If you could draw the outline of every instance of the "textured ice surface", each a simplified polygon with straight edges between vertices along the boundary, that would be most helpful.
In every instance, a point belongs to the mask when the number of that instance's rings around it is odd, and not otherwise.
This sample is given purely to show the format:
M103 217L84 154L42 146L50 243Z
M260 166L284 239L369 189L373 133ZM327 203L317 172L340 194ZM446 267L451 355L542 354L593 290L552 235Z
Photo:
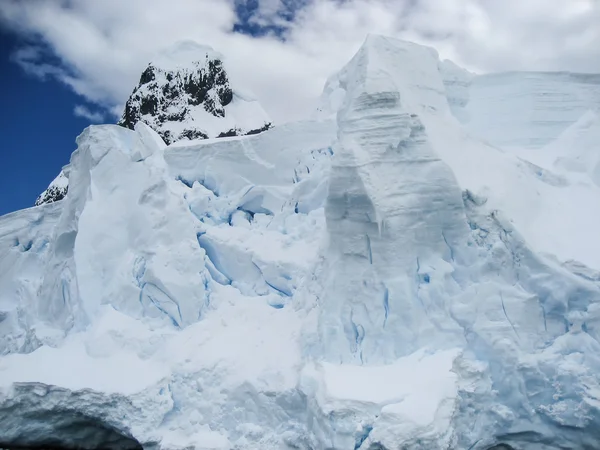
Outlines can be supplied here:
M505 73L480 75L471 78L467 91L457 96L461 102L455 102L453 110L457 116L473 134L501 147L524 148L539 148L548 144L574 123L588 110L598 110L600 106L600 74L582 74L563 72L546 73L542 72L509 72ZM453 76L449 75L445 79L451 80Z
M505 152L471 136L458 119L472 76L449 62L440 62L435 50L389 38L370 36L354 58L326 84L319 119L283 125L258 135L176 143L166 147L149 127L92 126L83 132L69 166L69 195L61 202L13 213L0 219L0 445L49 445L48 434L70 445L125 447L135 441L149 449L421 449L595 449L600 439L600 258L596 233L600 220L593 207L600 196L593 169L597 116L588 112L546 148L546 160L532 152Z

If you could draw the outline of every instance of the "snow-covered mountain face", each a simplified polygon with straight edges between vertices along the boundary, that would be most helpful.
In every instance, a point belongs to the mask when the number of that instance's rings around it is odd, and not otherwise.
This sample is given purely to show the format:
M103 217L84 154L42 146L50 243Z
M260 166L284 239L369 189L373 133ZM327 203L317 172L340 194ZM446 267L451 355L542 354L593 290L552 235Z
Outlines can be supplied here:
M461 73L449 71L445 74L446 83L467 87L460 92L455 92L451 104L456 115L472 134L500 147L519 149L542 148L556 139L569 127L588 111L600 111L600 75L592 74L528 72L514 72L474 76L465 72Z
M0 446L179 449L499 450L594 449L600 440L600 245L596 237L600 214L591 206L600 201L600 188L596 181L597 116L587 112L546 148L548 159L535 160L539 152L512 154L474 137L457 118L472 76L438 57L433 49L379 36L370 36L354 58L325 85L319 119L283 125L256 135L165 144L156 132L141 121L132 130L117 126L94 126L83 131L69 166L69 193L62 202L16 212L0 220Z
M59 174L50 184L46 190L39 195L35 202L35 206L39 206L45 204L52 203L63 199L66 195L68 191L68 179L63 170Z
M156 131L167 144L182 140L205 139L257 134L265 131L272 127L272 122L257 100L251 95L231 86L222 55L210 48L190 41L180 42L158 54L141 75L139 83L126 103L124 112L118 124L133 130L137 122L142 121ZM60 200L66 195L68 188L68 179L62 170L59 175L37 199L35 206Z
M271 121L258 102L249 96L235 90L231 85L223 62L224 57L210 48L186 41L180 43L158 55L148 66L142 74L139 83L126 103L125 110L119 124L132 130L138 121L144 122L157 132L167 144L184 139L212 138L254 134L267 130L271 125Z

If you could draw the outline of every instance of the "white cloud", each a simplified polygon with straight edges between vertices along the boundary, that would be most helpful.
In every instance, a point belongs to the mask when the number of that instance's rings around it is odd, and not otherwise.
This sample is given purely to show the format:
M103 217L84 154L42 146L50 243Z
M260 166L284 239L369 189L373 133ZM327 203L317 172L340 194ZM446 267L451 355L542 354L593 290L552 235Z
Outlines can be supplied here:
M276 122L298 118L310 112L326 78L348 61L368 33L385 34L435 46L442 55L472 70L487 71L510 70L567 70L585 72L600 72L600 8L596 0L385 0L261 0L252 20L256 23L285 25L284 21L277 22L277 13L301 6L285 36L285 41L273 36L255 38L230 32L236 22L235 4L245 0L97 0L1 0L0 5L0 22L27 38L41 37L42 43L53 51L60 63L50 65L30 48L15 58L24 69L42 76L54 76L91 102L113 112L120 109L153 53L177 40L192 39L212 46L226 55L232 78L255 93Z
M92 123L101 123L104 119L104 114L98 111L92 111L85 106L81 105L76 105L73 112L75 116L83 118L87 120Z

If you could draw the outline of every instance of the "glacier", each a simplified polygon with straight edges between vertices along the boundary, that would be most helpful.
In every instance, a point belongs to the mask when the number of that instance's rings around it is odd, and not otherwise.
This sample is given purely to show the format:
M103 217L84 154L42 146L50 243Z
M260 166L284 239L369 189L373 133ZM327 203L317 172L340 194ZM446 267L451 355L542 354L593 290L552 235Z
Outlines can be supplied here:
M558 138L566 128L578 121L580 117L590 110L598 112L600 101L600 75L563 72L511 72L474 75L448 61L444 61L443 74L444 82L449 88L449 103L454 114L472 134L502 148L542 148Z
M599 119L591 105L570 106L549 134L514 115L508 123L493 103L484 125L503 127L505 142L496 142L467 120L484 106L473 85L478 77L439 57L433 48L371 34L351 61L328 80L314 118L280 125L255 135L179 141L166 145L156 131L141 121L132 130L114 125L89 126L79 137L68 168L68 192L63 200L0 216L0 446L133 449L473 450L596 449L600 440L600 245L596 237L600 216L592 207L600 198L597 155Z

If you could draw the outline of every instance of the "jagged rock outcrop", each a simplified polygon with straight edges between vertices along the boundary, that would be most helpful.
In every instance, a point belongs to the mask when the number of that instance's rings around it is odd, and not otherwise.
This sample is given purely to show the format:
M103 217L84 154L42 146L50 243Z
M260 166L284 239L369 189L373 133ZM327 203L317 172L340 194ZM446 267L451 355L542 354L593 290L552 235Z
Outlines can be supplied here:
M39 206L43 204L52 203L63 199L66 195L68 191L68 179L62 169L59 174L51 183L46 190L41 193L37 198L35 202L35 206Z
M124 113L118 124L131 129L138 121L142 121L158 132L167 144L184 139L201 139L255 134L266 130L271 127L271 121L256 100L233 89L221 55L209 47L201 46L193 42L181 42L160 54L151 62L141 75L140 80L126 104Z

